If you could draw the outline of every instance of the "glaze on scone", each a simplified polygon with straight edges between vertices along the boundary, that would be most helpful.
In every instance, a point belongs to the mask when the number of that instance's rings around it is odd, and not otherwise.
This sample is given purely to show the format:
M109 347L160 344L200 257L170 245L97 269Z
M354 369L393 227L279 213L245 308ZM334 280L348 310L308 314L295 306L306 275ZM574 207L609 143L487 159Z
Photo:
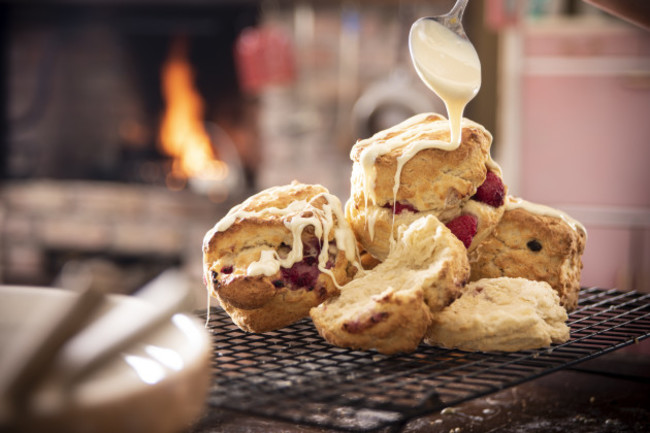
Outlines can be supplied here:
M443 116L432 113L421 113L395 126L356 143L350 152L353 163L351 181L351 195L346 205L346 215L363 249L382 261L386 257L399 225L407 225L421 216L434 215L443 222L447 222L460 214L462 205L472 197L483 183L490 166L495 166L490 157L491 134L482 126L467 119L462 122L462 141L458 148L450 148L449 122Z
M489 236L470 254L470 262L472 270L471 280L475 280L505 276L510 277L521 277L533 280L548 282L558 293L562 305L570 312L576 307L580 288L580 278L582 267L581 257L585 249L586 231L582 225L564 213L554 209L525 201L517 198L509 197L505 205L506 209L499 223Z
M395 247L386 260L342 288L340 296L332 298L312 309L310 314L318 331L326 340L335 345L357 349L374 349L385 354L414 351L421 341L430 323L432 313L440 311L455 299L466 282L469 274L469 267L465 248L455 236L434 216L429 215L416 220L411 225L400 227Z
M320 185L308 185L295 182L289 185L267 189L253 196L234 208L206 234L203 244L204 275L209 291L241 329L251 332L264 332L284 327L308 315L310 308L339 293L339 288L351 280L360 267L354 236L344 217L340 201Z
M558 294L547 283L518 278L502 278L482 279L468 284L463 290L463 294L448 307L434 317L426 338L427 344L470 351L516 351L547 347L554 343L562 343L569 339L569 329L566 323L568 317L565 309L560 306Z

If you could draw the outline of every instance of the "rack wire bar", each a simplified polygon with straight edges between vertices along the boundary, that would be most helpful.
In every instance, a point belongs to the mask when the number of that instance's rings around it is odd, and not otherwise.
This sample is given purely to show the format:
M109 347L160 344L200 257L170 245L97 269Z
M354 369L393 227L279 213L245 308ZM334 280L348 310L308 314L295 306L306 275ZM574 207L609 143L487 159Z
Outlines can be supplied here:
M409 420L479 397L505 389L607 353L650 336L650 293L624 292L614 289L588 288L581 291L578 308L569 315L570 341L549 348L516 352L468 352L438 348L422 344L415 353L388 356L372 351L356 351L333 346L322 339L308 318L286 328L263 334L246 333L237 328L223 310L213 309L209 312L208 328L212 334L214 349L212 360L213 380L208 399L210 408L221 408L285 421L346 431L363 432L404 425Z

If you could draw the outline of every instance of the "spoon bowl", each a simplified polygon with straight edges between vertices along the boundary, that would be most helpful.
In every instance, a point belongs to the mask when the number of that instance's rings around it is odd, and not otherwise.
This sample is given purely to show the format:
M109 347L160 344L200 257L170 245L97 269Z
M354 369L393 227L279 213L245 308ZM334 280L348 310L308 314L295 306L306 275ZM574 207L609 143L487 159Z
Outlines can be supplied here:
M477 52L467 37L462 25L462 16L469 0L457 0L451 11L444 15L420 18L412 25L409 35L409 49L415 70L424 83L443 100L447 109L450 125L451 134L450 143L456 147L460 145L462 116L465 106L478 92L481 82L481 67Z

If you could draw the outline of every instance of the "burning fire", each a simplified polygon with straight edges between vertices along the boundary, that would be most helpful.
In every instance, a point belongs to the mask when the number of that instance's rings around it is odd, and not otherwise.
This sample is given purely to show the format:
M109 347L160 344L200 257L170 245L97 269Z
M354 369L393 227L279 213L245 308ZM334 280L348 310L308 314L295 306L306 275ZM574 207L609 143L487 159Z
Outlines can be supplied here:
M219 181L225 179L228 173L228 167L223 161L219 160L212 146L211 139L206 131L203 119L203 102L198 92L194 86L192 69L187 58L187 45L184 39L176 39L172 45L169 56L162 68L162 92L166 105L162 120L160 131L160 142L163 152L173 158L171 170L167 178L167 187L173 187L189 178L198 178Z

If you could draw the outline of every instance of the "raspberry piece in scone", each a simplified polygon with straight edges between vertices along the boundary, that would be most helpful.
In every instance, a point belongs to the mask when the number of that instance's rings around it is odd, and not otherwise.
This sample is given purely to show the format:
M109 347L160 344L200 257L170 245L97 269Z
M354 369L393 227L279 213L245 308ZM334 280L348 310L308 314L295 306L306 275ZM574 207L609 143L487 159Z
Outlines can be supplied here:
M472 197L473 199L484 203L494 207L499 207L504 204L505 192L505 188L503 183L499 176L492 171L488 171L484 182L477 190L476 194Z
M473 238L477 232L478 221L476 217L466 214L458 217L448 222L446 225L457 238L462 241L466 248L470 246Z

